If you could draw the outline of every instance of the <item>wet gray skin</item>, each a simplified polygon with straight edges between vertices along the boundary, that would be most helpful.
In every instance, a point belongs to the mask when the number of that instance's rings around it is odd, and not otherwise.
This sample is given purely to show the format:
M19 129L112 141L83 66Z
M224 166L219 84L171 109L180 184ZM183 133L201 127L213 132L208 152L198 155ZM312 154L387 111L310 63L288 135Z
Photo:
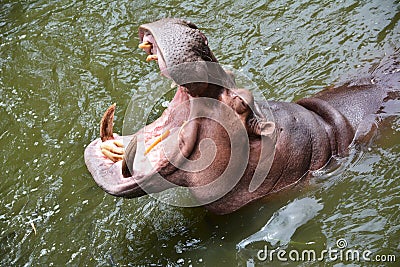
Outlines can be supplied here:
M179 85L178 91L172 103L159 119L147 127L145 136L146 140L162 135L161 129L175 129L181 127L180 133L165 138L165 141L173 144L166 148L168 156L161 154L151 170L134 169L135 162L142 160L137 152L138 134L134 135L126 150L122 161L114 159L115 163L102 155L99 151L100 141L96 140L85 149L85 161L95 181L107 192L113 195L131 198L168 189L171 185L153 177L159 173L165 180L176 185L190 187L195 198L204 203L206 208L217 214L230 213L251 202L295 184L308 181L311 171L321 169L333 156L346 157L350 145L368 141L368 137L374 129L375 113L385 111L385 103L390 99L399 99L400 78L398 60L395 54L374 71L371 77L358 81L353 81L338 87L329 88L313 96L299 100L295 103L268 101L276 122L265 121L261 114L257 114L254 110L267 108L267 103L254 103L251 93L244 89L228 89L232 84L231 76L227 74L220 68L216 67L211 70L206 62L217 62L209 48L206 38L193 23L178 19L165 19L151 23L142 25L139 29L140 45L149 55L148 60L157 60L162 74L170 78ZM243 133L250 142L240 145L243 152L249 150L249 157L235 157L235 165L245 164L246 168L237 182L230 191L210 203L206 200L212 199L226 189L231 181L227 180L214 190L196 189L206 185L211 184L219 178L232 159L231 145L237 146L243 139ZM214 99L224 104L236 115L220 120L232 120L232 128L227 130L235 133L235 138L231 141L226 130L212 120L194 118L193 121L191 115L206 112L216 114L227 112L219 105L202 105L194 100L199 98ZM200 171L192 171L185 169L184 159L195 161L201 157L200 140L211 139L215 142L217 156L208 167ZM253 174L258 165L267 164L260 155L263 145L272 154L274 144L272 135L276 133L276 150L270 170L265 172L265 179L256 190L249 190ZM183 63L200 62L192 68L187 68ZM262 136L270 137L270 142L262 142ZM110 140L114 138L110 129L107 134ZM170 164L171 157L176 164ZM106 116L104 120L112 120ZM185 121L190 121L182 127Z

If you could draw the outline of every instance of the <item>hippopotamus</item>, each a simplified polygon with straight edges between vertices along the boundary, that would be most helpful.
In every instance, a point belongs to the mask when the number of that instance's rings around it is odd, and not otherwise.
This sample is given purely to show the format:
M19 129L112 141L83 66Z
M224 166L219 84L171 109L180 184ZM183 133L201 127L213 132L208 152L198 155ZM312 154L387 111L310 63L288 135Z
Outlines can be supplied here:
M120 197L133 198L179 186L189 188L193 198L210 211L217 214L225 214L233 212L249 203L301 183L307 183L312 176L313 171L321 169L334 157L346 157L351 146L368 141L377 127L376 120L380 114L385 112L386 104L392 100L399 102L400 72L399 62L394 55L388 63L382 64L363 79L327 88L312 96L293 102L267 101L256 101L252 93L245 88L236 88L234 75L221 67L208 45L208 40L195 24L183 19L168 18L142 25L139 29L140 48L148 54L146 61L157 61L161 74L173 80L177 87L176 93L169 105L159 118L136 133L129 136L121 136L114 134L112 129L115 105L111 106L105 113L100 123L100 137L86 147L84 155L85 162L96 183L109 194ZM268 108L272 113L273 119L265 115Z

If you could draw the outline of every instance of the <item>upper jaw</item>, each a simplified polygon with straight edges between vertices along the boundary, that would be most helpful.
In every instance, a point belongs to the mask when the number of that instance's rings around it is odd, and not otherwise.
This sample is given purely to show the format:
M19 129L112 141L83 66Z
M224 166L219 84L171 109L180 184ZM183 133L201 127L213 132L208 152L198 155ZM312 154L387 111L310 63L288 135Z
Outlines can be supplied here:
M140 41L139 48L143 48L148 55L146 61L157 60L162 74L173 80L180 85L184 85L180 81L182 77L180 73L188 74L192 72L186 69L186 63L199 63L207 61L210 62L218 62L209 48L207 39L203 33L192 23L182 19L168 18L150 23L144 24L139 27L139 37Z
M211 61L205 61L198 58L194 61L182 62L178 64L170 64L168 65L161 49L152 33L144 29L140 35L140 41L139 48L143 49L148 55L145 61L157 61L159 67L162 75L170 79L185 93L193 97L206 97L217 98L224 86L230 87L234 82L232 78L220 67L218 63ZM217 78L214 80L210 80L210 78Z

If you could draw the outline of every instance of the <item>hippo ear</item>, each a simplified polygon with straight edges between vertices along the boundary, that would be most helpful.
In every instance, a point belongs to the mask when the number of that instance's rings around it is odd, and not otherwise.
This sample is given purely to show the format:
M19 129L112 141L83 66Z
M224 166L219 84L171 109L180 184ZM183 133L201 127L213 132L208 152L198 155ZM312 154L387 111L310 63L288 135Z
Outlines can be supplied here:
M275 123L271 121L268 121L262 120L254 117L249 120L248 121L247 126L249 133L256 135L262 136L266 136L270 135L274 132L275 128Z
M270 121L262 121L264 122L259 122L260 133L259 135L265 136L270 135L274 132L275 128L275 123Z

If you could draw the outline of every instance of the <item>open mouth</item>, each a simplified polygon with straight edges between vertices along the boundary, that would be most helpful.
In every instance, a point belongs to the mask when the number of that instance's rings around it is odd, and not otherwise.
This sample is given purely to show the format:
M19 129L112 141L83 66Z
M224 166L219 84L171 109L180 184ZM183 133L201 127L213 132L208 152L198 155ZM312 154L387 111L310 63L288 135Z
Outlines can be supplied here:
M158 119L145 127L135 134L136 142L131 142L125 152L125 158L126 166L123 166L123 176L126 177L147 177L161 171L163 175L167 175L171 173L176 169L173 166L169 167L170 159L174 157L179 146L179 140L180 136L185 130L190 110L190 96L183 86L178 86L177 92L167 107ZM138 47L142 49L147 53L146 61L157 61L162 75L170 78L167 71L167 66L162 53L157 44L152 34L147 31L140 35L141 42Z
M215 58L209 50L205 36L198 30L196 26L186 21L177 19L165 20L143 25L139 28L140 48L146 52L147 56L146 61L157 61L161 74L177 83L177 92L160 117L131 136L117 136L112 133L113 116L114 112L106 112L101 125L101 132L102 140L93 141L85 150L85 161L94 179L104 190L113 195L127 197L137 197L147 193L160 192L175 185L165 182L169 179L155 179L155 177L167 177L175 172L184 160L189 158L195 146L197 139L197 123L195 119L191 120L191 102L194 97L200 96L201 92L210 92L197 84L202 84L208 73L203 63L207 61L216 62ZM116 140L123 140L129 143L125 148L122 162L120 159L114 160L102 154L101 149L106 142L112 143ZM199 72L204 76L196 76ZM189 88L194 82L196 86ZM214 96L219 92L215 89Z
M180 136L185 133L188 122L190 107L189 101L190 97L188 93L179 86L177 91L170 103L159 118L136 133L131 136L120 136L113 134L113 123L115 108L113 104L105 113L102 119L100 127L100 133L101 139L97 139L90 144L85 150L85 161L88 168L97 184L110 194L129 198L134 197L138 197L149 193L160 192L175 185L166 182L165 180L157 179L157 173L163 176L173 173L177 168L171 164L171 159L174 159L179 154L180 144ZM102 153L102 146L107 143L112 144L116 141L130 144L125 149L124 160L112 159Z

